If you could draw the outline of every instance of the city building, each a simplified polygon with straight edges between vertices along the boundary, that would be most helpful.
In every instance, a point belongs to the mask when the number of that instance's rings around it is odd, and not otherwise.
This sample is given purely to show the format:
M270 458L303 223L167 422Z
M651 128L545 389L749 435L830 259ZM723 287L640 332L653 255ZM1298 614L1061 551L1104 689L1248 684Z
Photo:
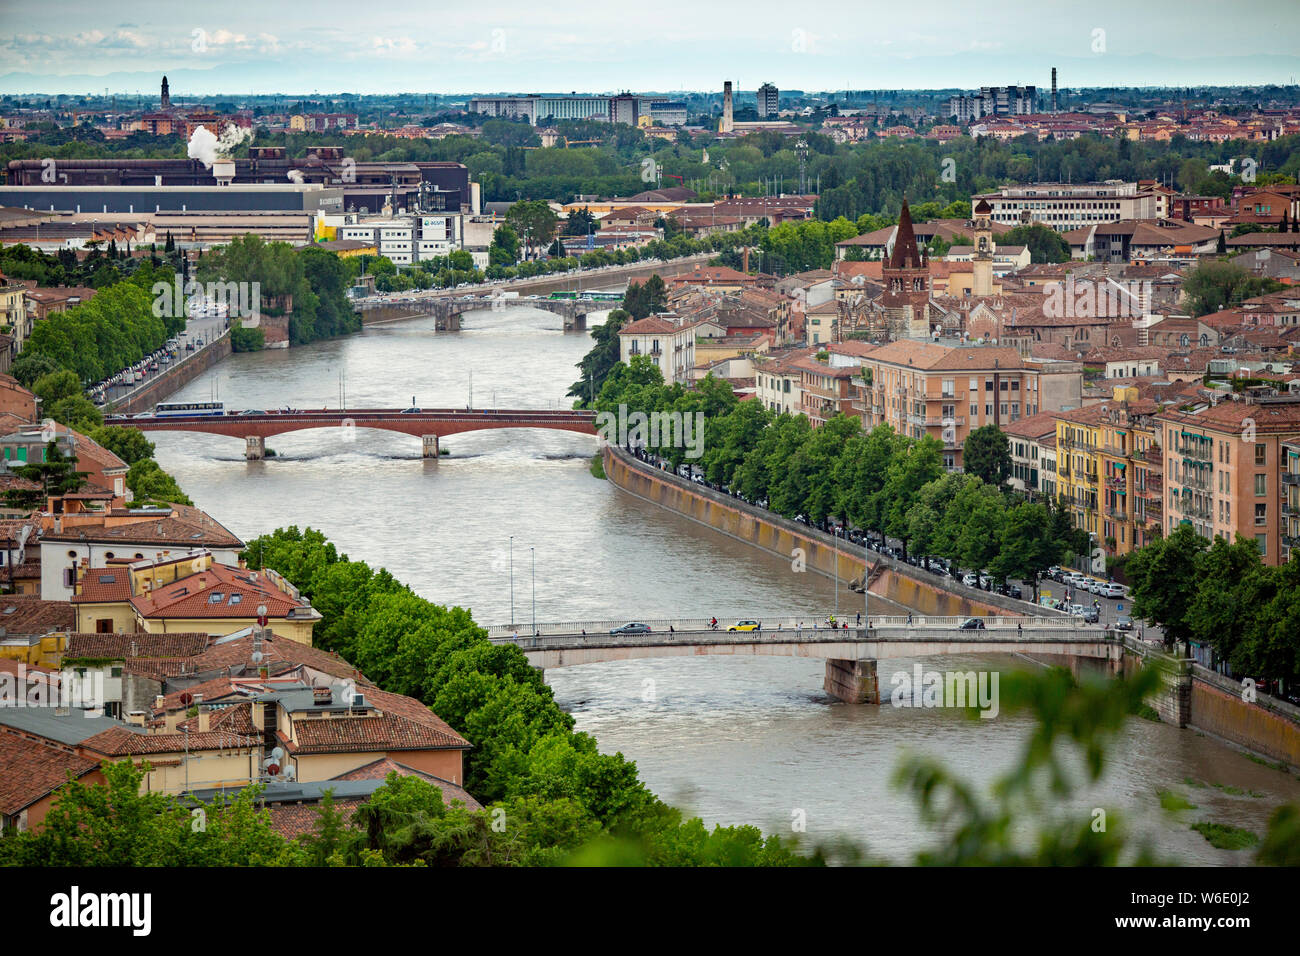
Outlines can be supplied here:
M1067 184L1063 183L1043 183L1003 186L998 191L972 196L972 202L986 201L992 207L991 222L1012 226L1034 223L1041 223L1059 232L1066 232L1097 223L1110 223L1122 220L1148 220L1157 218L1156 197L1153 192L1140 190L1136 183L1116 181L1100 183Z
M1082 400L1082 367L1077 363L1025 359L1014 347L946 346L934 342L904 341L888 342L861 358L863 391L861 403L865 428L887 423L900 433L917 439L929 435L942 442L944 465L952 470L962 468L962 448L969 431L985 425L1007 425L1041 412L1080 407Z
M377 247L379 255L386 257L399 267L426 260L445 257L464 246L465 217L458 212L445 212L434 214L414 214L363 219L353 216L345 217L352 221L338 227L337 232L339 240L365 243Z
M640 355L649 356L659 368L666 382L689 382L691 369L695 366L696 330L694 324L678 325L657 316L651 316L628 324L619 330L620 362L630 365L633 358Z
M756 91L757 107L757 114L759 119L776 118L779 113L779 90L770 83L765 83Z
M1282 479L1291 466L1284 459L1284 444L1300 437L1300 403L1292 399L1260 400L1256 402L1224 401L1197 411L1167 410L1156 416L1166 463L1165 534L1172 532L1182 522L1190 525L1205 538L1220 536L1234 542L1239 535L1256 540L1265 564L1275 565L1281 562L1283 527L1290 529L1292 513L1283 520L1283 509L1291 505Z
M118 559L100 568L91 568L88 562L78 566L71 603L77 611L77 631L101 633L206 633L221 637L254 625L261 614L275 622L276 631L291 640L310 645L314 623L322 618L292 585L271 569L252 571L214 561L211 551L202 550L135 561Z

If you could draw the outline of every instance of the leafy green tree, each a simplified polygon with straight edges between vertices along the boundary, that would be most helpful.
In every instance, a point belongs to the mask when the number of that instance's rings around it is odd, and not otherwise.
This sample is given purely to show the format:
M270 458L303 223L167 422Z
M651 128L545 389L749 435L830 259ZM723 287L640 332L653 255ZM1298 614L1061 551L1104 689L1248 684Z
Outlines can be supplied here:
M1046 506L1038 502L1021 502L1007 511L998 553L990 565L990 571L999 581L1014 578L1030 582L1033 588L1033 602L1039 601L1039 584L1042 573L1061 559L1061 545L1051 534L1050 520Z
M545 200L519 200L512 204L506 215L506 221L522 239L526 256L530 254L533 248L549 246L558 226L558 218Z
M1040 223L1012 227L998 238L998 245L1023 245L1028 246L1032 263L1061 263L1070 261L1071 257L1069 245L1061 235L1054 230Z
M152 458L155 448L154 444L146 439L139 429L126 426L102 426L92 429L88 434L99 444L114 453L129 466L141 460Z
M137 499L189 505L194 504L181 490L175 479L161 468L151 457L137 461L131 465L126 478L126 483Z
M963 445L963 468L968 473L995 487L1001 487L1011 473L1011 460L1009 442L1005 433L996 425L990 424L974 429L968 434Z
M1188 614L1200 584L1196 574L1200 559L1209 544L1188 523L1177 525L1173 532L1133 552L1127 567L1133 604L1133 616L1163 627L1166 645L1184 642L1194 636L1193 623Z
M1219 311L1249 298L1282 289L1282 284L1273 279L1256 276L1234 263L1216 260L1202 261L1187 275L1183 285L1183 295L1188 308L1195 317Z
M877 509L878 518L883 521L885 533L902 541L904 554L907 555L910 532L907 517L910 509L917 499L922 488L942 474L942 444L930 435L910 443L901 455L895 455L887 468L885 484L880 496L883 499Z
M615 367L620 364L620 345L618 331L632 320L630 315L622 309L615 309L610 312L605 322L592 328L591 336L596 343L577 365L582 377L569 388L568 396L576 398L578 407L586 407L591 403L592 397L602 392L607 379Z

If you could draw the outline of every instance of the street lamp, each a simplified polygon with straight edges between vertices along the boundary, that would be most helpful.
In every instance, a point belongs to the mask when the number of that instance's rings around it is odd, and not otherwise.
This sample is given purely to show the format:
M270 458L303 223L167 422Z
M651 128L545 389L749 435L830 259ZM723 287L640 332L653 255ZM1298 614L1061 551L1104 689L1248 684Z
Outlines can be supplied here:
M535 549L530 547L531 570L532 580L532 621L533 635L537 637L536 616L535 591Z
M510 555L509 560L509 576L510 596L511 622L512 628L515 622L514 611L513 567L513 536L509 536Z

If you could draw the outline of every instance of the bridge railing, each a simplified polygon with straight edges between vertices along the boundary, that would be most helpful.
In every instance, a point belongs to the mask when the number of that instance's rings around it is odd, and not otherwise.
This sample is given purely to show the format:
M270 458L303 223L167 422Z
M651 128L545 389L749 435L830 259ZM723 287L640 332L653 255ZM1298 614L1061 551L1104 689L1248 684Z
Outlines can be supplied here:
M487 628L489 640L511 640L533 636L610 636L611 631L629 623L629 619L537 623L535 627L529 622L491 626ZM862 629L856 614L838 619L834 628L828 622L788 616L756 618L764 635L789 632L833 636L837 630L849 634ZM986 630L1004 632L1056 630L1067 631L1087 627L1082 618L1067 616L990 617L981 617ZM959 629L971 616L946 616L913 614L909 621L908 615L870 615L870 625L874 628ZM672 632L713 633L726 632L737 623L733 620L719 620L716 632L709 625L709 619L634 619L650 628L652 635ZM627 636L640 636L633 632Z

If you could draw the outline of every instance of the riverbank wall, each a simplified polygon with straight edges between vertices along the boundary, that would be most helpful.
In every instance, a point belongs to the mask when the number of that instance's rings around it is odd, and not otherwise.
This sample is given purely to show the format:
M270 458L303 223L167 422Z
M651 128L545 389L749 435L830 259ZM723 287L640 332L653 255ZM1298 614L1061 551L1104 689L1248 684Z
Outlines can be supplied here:
M691 520L791 562L792 572L797 568L850 582L860 582L867 562L862 549L815 529L770 513L724 493L709 489L638 459L623 450L607 445L602 454L606 477L621 490L675 512ZM954 578L928 574L901 561L871 552L870 593L930 615L949 616L1023 615L1030 613L1053 613L1024 602L963 586Z
M151 410L156 403L165 399L231 354L232 350L230 334L228 330L216 340L172 366L147 383L111 403L111 412L118 414L133 414Z
M1144 663L1156 666L1161 675L1161 687L1147 701L1163 722L1203 733L1235 747L1292 767L1300 767L1300 709L1284 701L1258 692L1250 693L1241 683L1183 658L1172 657L1159 648L1145 644L1130 637L1125 640L1124 673L1131 673Z

